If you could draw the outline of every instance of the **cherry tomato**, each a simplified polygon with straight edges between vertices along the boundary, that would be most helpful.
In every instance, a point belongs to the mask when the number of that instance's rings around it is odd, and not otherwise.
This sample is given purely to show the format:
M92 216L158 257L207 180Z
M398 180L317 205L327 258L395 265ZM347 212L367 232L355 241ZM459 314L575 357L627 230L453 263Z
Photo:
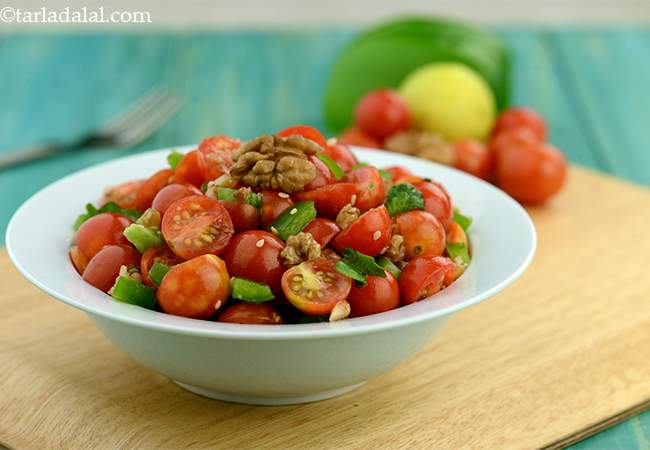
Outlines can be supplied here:
M139 253L131 247L122 245L106 245L90 259L82 277L85 281L99 289L106 292L113 286L119 273L120 268L123 264L128 267L135 267L139 266Z
M232 152L240 147L242 143L238 140L224 135L216 135L205 138L199 145L198 150L197 161L203 177L204 181L213 180L224 174L233 163L232 158Z
M273 223L278 216L294 203L292 199L284 194L273 191L265 191L261 193L262 197L261 220L262 227L267 228Z
M384 182L378 170L372 166L363 166L349 172L344 179L344 181L354 183L356 186L358 194L354 206L359 208L362 213L383 203L386 195Z
M411 118L410 111L406 102L399 93L393 90L385 89L380 89L367 93L357 104L355 111L355 122L357 126L369 135L378 141L382 141L386 138L400 131L405 131L411 128Z
M149 272L152 266L157 262L159 262L171 267L179 263L179 260L167 246L161 246L159 247L153 247L146 250L141 259L140 265L140 269L143 282L149 286L156 287L156 285L149 277Z
M415 210L403 213L397 216L396 221L397 233L401 234L404 238L405 254L407 260L420 256L438 256L444 253L446 246L446 238L444 229L440 222L431 214L424 211Z
M396 279L386 270L386 277L366 276L366 283L363 287L353 286L347 299L351 307L351 316L356 317L364 316L379 313L397 308L400 304L400 296L399 285Z
M351 202L353 196L357 194L357 189L355 184L351 183L337 183L324 186L314 190L301 192L294 194L294 198L298 201L303 201L310 200L315 202L315 207L320 215L334 219L342 207Z
M261 324L274 325L283 324L283 319L273 306L267 303L247 303L241 302L233 305L224 310L219 316L217 321L229 323L248 324Z
M402 270L399 281L399 285L401 297L401 303L405 305L413 303L430 296L441 290L445 286L452 282L456 273L456 264L448 258L437 256L422 256L409 261L405 268Z
M316 169L316 175L315 179L304 187L304 191L309 191L330 184L334 183L336 181L330 170L324 162L316 156L312 154L309 158L312 163Z
M483 143L472 139L462 139L457 141L453 144L455 155L455 159L454 166L459 169L478 177L486 180L490 180L492 176L492 157Z
M219 254L228 244L234 232L233 223L226 209L217 201L202 195L196 195L183 198L172 203L168 208L162 219L161 230L165 240L173 252L182 259L190 259L206 253Z
M137 180L135 181L129 181L107 189L104 193L100 202L101 205L112 202L116 204L121 208L130 209L135 209L137 206L136 202L137 194L140 188L145 182L141 180Z
M321 315L330 313L338 302L346 299L352 286L351 279L344 276L334 269L335 260L320 257L304 262L287 270L282 277L282 288L287 299L298 309L307 315Z
M319 243L322 249L326 247L333 237L337 235L341 231L338 225L331 220L323 218L314 218L303 230L303 232L310 233L315 241Z
M346 172L350 170L354 166L358 164L358 160L348 146L343 143L339 142L336 144L327 146L324 151L324 154L332 159Z
M564 184L567 173L567 164L563 155L551 145L533 141L520 133L503 133L491 143L495 158L495 174L498 185L505 191L520 202L532 204L542 203L559 191Z
M227 210L233 222L235 234L245 231L259 228L260 220L260 210L250 204L221 200L220 202Z
M202 195L202 192L191 184L181 184L175 183L164 187L157 193L152 202L151 206L155 209L162 215L172 203L179 199L193 195Z
M391 176L393 182L398 183L401 178L405 178L414 176L410 170L405 168L401 166L393 166L385 169Z
M346 129L339 135L338 140L339 144L351 145L355 146L373 148L380 148L381 146L380 142L365 133L364 131L357 127L351 127Z
M504 132L510 132L517 129L525 129L530 130L535 137L537 141L542 142L546 139L546 126L543 118L538 112L530 108L522 107L512 107L503 111L498 117L494 125L491 136L495 137Z
M164 169L157 172L144 182L138 190L136 196L135 204L137 209L143 211L150 207L155 197L160 190L169 184L170 181L174 174L174 171L170 169Z
M367 255L371 256L375 256L379 254L389 245L391 237L391 219L384 205L370 210L363 214L354 222L335 237L332 242L333 247L340 252L347 248L351 248Z
M189 183L199 188L205 180L198 161L200 152L198 150L194 150L187 153L176 167L173 179L173 183Z
M268 231L255 230L241 233L234 236L231 242L224 252L223 256L231 275L244 278L269 285L271 289L276 296L282 292L280 285L285 266L280 254L284 247L283 241Z
M326 148L327 144L325 139L321 133L316 128L306 125L295 125L284 129L277 133L278 136L284 137L288 137L294 135L299 135L311 140L315 142L321 146L321 147Z
M468 239L466 234L462 227L457 223L453 222L447 235L447 244L464 244L469 249Z
M83 274L84 271L89 261L87 257L80 251L77 245L74 245L69 248L69 256L72 263L75 268L79 274Z
M440 184L433 182L422 182L414 184L414 185L423 195L425 203L425 210L435 216L436 219L442 224L445 231L449 230L453 222L453 208L448 194Z
M133 222L130 219L122 215L111 213L101 213L87 220L81 225L76 234L75 240L80 252L90 259L106 245L118 244L131 245L123 234L123 230Z
M205 319L210 317L214 314L225 304L230 292L230 281L227 269L223 260L212 254L202 255L175 266L165 275L156 294L160 306L166 313L190 318Z

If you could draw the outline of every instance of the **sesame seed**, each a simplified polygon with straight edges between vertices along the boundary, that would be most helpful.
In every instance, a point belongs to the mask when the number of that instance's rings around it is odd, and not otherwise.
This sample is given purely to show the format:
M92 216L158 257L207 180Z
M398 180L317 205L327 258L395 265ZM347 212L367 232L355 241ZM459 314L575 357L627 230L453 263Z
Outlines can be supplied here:
M215 303L214 309L215 307L215 310L217 310L221 307L222 303L222 302L223 301L219 300Z
M377 232L376 230L372 236L372 240L374 241L378 240L381 236L382 235L381 231L377 230Z
M355 206L353 205L355 204L357 199L357 195L355 194L351 196L350 204L351 206Z
M265 242L264 239L259 239L256 243L256 247L258 248L262 248L263 247Z
M290 195L284 192L279 192L278 195L279 197L284 198L285 198L285 199L290 197Z
M293 215L297 213L297 208L292 208L290 211L290 215Z

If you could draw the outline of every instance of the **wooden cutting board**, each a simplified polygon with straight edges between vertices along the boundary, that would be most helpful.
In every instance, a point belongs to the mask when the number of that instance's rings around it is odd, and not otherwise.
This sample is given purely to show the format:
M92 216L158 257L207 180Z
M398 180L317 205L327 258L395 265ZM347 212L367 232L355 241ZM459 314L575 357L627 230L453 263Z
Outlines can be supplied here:
M548 206L530 210L539 232L539 251L529 271L513 286L494 298L458 314L423 353L348 395L314 404L280 407L256 407L236 405L205 399L183 391L170 381L137 365L103 338L83 313L48 298L21 278L2 251L0 258L0 441L14 448L172 448L189 447L236 448L268 447L281 448L534 448L567 445L643 409L650 398L650 191L575 167L566 190Z

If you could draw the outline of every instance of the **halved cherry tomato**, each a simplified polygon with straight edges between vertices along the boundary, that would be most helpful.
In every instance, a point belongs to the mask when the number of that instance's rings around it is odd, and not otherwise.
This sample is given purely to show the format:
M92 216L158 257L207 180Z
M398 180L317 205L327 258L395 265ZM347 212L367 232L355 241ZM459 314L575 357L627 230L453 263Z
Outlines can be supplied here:
M123 230L133 222L125 216L114 213L101 213L83 222L76 234L75 240L80 252L89 260L106 245L116 244L131 245L123 234Z
M338 137L338 142L341 144L372 148L380 148L381 146L380 142L375 139L356 126L354 126L344 130Z
M525 129L530 131L538 142L543 142L546 137L546 126L543 118L538 112L530 108L522 107L512 107L503 111L498 117L494 125L491 136L495 137L504 132L510 132L519 129Z
M205 254L197 257L173 267L164 277L156 294L160 306L166 313L190 318L205 319L213 315L225 304L230 292L230 281L227 269L223 260L213 254Z
M91 258L82 276L85 281L103 291L106 292L112 287L119 273L120 268L123 264L128 267L138 267L140 256L138 252L131 247L122 245L108 245L104 247Z
M100 201L100 205L112 202L116 204L121 208L130 209L136 209L136 197L140 187L144 184L144 180L136 180L134 181L129 181L106 189Z
M334 183L336 181L330 170L324 162L315 155L311 155L309 158L311 162L316 168L316 175L315 179L305 186L303 190L308 191L313 190L326 185Z
M358 194L354 206L359 208L362 213L383 203L386 195L384 182L378 170L372 166L363 166L349 172L344 179L344 181L356 184Z
M401 303L404 305L410 304L432 295L439 291L445 286L451 283L455 278L457 270L456 264L448 258L444 257L421 256L410 261L402 271L400 276L399 283L401 298Z
M314 218L303 230L303 232L310 233L315 241L319 243L322 249L326 247L333 237L337 235L341 230L339 226L334 221L323 218Z
M411 116L409 108L403 97L396 91L389 89L378 89L365 94L357 104L355 110L355 124L366 133L379 141L383 141L387 137L400 131L405 131L409 129L411 125Z
M198 150L194 150L187 153L180 162L176 168L173 180L174 183L188 183L200 188L205 180L198 161L200 152Z
M226 209L230 215L234 226L235 233L239 233L245 231L259 228L260 222L260 210L252 205L245 203L241 203L224 200L220 200L220 202Z
M315 142L321 146L321 147L326 148L327 144L325 139L321 133L316 128L306 125L295 125L284 129L275 134L282 137L287 137L293 135L299 135L311 140Z
M267 303L247 303L241 302L233 305L224 310L218 317L216 321L229 323L248 324L259 324L276 325L284 323L282 318L273 306Z
M147 179L137 191L135 203L137 209L143 211L150 207L155 197L159 191L169 184L174 174L174 171L170 169L162 169Z
M155 209L162 215L173 202L182 198L194 195L202 195L202 192L194 186L190 184L181 184L175 183L164 187L158 192L152 202L151 206Z
M149 286L156 287L156 285L149 277L149 272L152 266L157 262L159 262L171 267L179 263L179 260L167 246L162 246L158 247L153 247L146 250L141 259L140 266L142 281Z
M227 246L234 232L233 223L226 209L217 201L202 195L195 195L178 200L171 204L164 215L161 226L163 237L173 252L182 259L190 259L207 253L218 254Z
M355 184L351 183L335 183L310 191L301 192L294 194L294 198L298 201L303 201L310 200L315 202L315 207L320 215L330 218L335 218L342 207L351 202L353 196L357 194L357 188Z
M339 143L332 145L327 146L323 153L332 159L346 172L350 170L354 166L358 164L358 160L354 154L346 144L339 142Z
M455 154L454 167L478 177L486 180L490 180L492 176L492 156L483 143L479 141L471 139L463 139L456 141L453 145Z
M320 257L304 262L287 270L282 277L282 288L286 297L296 308L309 315L321 315L330 313L338 301L346 300L352 286L351 279L344 276L334 269L335 260Z
M73 265L79 274L83 274L84 271L89 261L87 257L80 251L77 245L74 245L69 248L69 256Z
M424 182L413 184L423 195L425 203L425 210L435 216L442 225L445 230L449 230L453 221L453 208L448 194L441 185L435 182Z
M400 294L398 281L386 270L386 277L366 276L366 283L363 287L353 286L347 299L351 307L351 316L356 317L364 316L379 313L397 308L400 304Z
M266 228L272 224L278 216L294 203L292 199L287 194L274 191L265 191L261 193L262 197L261 220L262 227Z
M424 211L415 210L403 213L397 216L396 223L397 233L401 234L404 238L405 255L407 260L420 256L438 256L444 253L446 246L446 237L444 229L440 222L431 214Z
M375 256L379 254L389 245L391 238L391 219L384 205L370 210L363 214L354 222L335 237L332 242L332 246L340 252L347 248L351 248L367 255L371 256Z
M409 177L413 176L412 172L408 169L401 166L393 166L385 169L385 171L389 173L392 177L392 181L396 183L402 178Z
M280 255L285 245L281 239L269 232L260 230L248 231L235 235L222 255L231 275L244 278L269 285L274 294L278 296L282 291L280 285L282 275L285 269L284 262Z
M241 141L224 135L216 135L205 138L198 146L199 155L197 157L198 165L202 173L204 181L208 181L213 180L224 174L233 163L232 158L232 152L241 146Z

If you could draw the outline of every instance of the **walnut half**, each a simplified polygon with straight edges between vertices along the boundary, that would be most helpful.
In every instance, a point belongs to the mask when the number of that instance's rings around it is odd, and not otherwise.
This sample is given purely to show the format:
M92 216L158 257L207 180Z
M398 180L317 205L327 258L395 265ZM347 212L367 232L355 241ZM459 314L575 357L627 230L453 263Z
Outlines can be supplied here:
M248 142L232 154L235 163L230 169L230 174L235 180L240 181L247 185L268 189L278 190L288 193L298 192L315 179L317 170L308 157L322 150L317 143L298 135L283 137L272 135L263 135Z
M317 258L321 256L321 247L319 243L315 241L310 233L300 232L298 234L288 237L285 248L281 251L281 256L284 261L286 266L292 266L297 265L305 261Z

